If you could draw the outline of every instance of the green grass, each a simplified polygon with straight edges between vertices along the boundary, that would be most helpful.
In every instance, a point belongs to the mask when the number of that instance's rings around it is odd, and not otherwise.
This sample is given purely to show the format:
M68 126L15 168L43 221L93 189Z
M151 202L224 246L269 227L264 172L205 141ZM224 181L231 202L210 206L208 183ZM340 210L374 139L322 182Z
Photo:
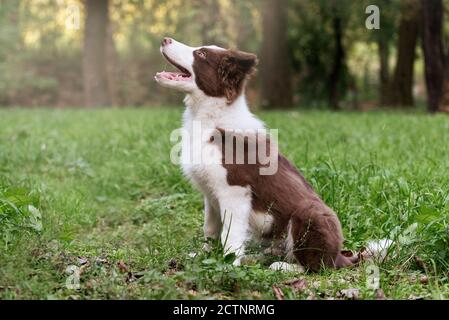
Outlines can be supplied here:
M202 252L202 196L192 189L179 170L169 159L170 148L169 133L180 125L181 109L125 109L85 111L79 110L0 110L0 299L89 299L248 298L252 299L275 298L272 286L279 286L287 298L344 298L340 290L351 288L359 289L359 298L374 299L377 293L366 284L369 273L367 262L356 268L336 271L326 270L317 274L290 274L271 271L264 263L233 268L230 257L223 258L218 245L211 254L202 253L192 259L189 252ZM327 203L338 213L343 225L346 248L358 250L369 240L388 237L399 240L388 260L375 262L380 271L380 286L388 299L424 298L449 298L449 218L449 117L441 115L386 113L333 113L317 112L259 113L271 128L279 128L279 141L283 153L297 165ZM80 289L67 289L66 281L72 279L66 269L72 265L80 267ZM293 279L306 279L307 288L300 290L284 282Z

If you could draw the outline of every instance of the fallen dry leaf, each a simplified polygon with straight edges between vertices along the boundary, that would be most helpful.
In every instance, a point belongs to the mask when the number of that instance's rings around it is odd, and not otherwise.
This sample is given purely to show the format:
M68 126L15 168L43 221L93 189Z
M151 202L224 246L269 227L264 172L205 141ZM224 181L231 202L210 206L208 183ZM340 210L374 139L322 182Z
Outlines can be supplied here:
M95 261L96 263L103 264L109 264L109 262L107 258L105 257L97 257Z
M166 276L171 276L177 273L177 270L175 269L169 269L165 271L164 274Z
M141 278L145 275L145 272L141 271L142 272L128 272L125 280L127 283L131 283Z
M301 291L305 291L303 290L307 289L307 281L304 279L295 279L293 280L292 280L284 282L285 286L286 285L292 286L295 292Z
M408 299L409 300L424 300L424 297L422 296L417 296L413 294L409 296Z
M82 274L86 269L90 267L90 262L88 261L80 267L79 270L80 273L78 274Z
M176 272L184 269L184 266L177 260L173 258L167 262L169 269L170 269Z
M197 291L193 290L189 290L188 293L190 296L197 296Z
M311 292L307 297L306 300L316 300L316 296L315 293Z
M347 288L349 289L343 289L338 292L337 296L343 298L355 300L357 300L359 296L359 289L351 288Z
M195 282L191 281L185 281L184 285L187 289L191 290L195 290L196 292L197 288L197 284Z
M426 264L420 257L416 256L415 255L414 259L418 267L425 272L427 272L427 268L428 269Z
M385 300L386 298L384 293L382 289L380 288L379 287L376 291L376 299L379 300Z
M168 261L168 265L170 269L177 269L178 267L178 263L176 259L173 258Z
M284 294L280 288L278 286L274 285L273 284L272 288L276 298L279 300L284 300Z
M424 275L420 277L420 283L425 285L428 284L429 280L427 276L425 275Z
M117 264L120 271L126 273L124 272L128 272L128 268L125 263L121 260L117 263Z

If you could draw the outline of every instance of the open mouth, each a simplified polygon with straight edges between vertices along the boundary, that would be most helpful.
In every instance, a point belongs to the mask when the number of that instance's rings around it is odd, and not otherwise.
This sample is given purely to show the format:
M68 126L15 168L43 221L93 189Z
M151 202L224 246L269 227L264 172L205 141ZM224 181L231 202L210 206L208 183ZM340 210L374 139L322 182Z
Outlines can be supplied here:
M159 72L155 76L159 77L174 81L189 81L191 78L191 73L186 69L175 62L171 59L164 53L162 53L166 60L172 65L177 68L180 72L169 72L165 71Z

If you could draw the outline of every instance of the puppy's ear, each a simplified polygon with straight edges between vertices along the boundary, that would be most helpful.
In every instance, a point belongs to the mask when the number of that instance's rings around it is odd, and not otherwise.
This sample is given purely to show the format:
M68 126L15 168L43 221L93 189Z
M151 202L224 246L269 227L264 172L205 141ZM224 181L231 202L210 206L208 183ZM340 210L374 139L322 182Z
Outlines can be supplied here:
M238 51L230 50L228 54L222 58L218 72L220 79L224 87L226 97L229 103L236 99L243 87L245 80L253 73L258 62L257 56L251 53L247 53L242 51Z
M258 63L258 60L256 55L254 54L241 51L230 51L230 55L229 58L230 62L235 64L240 70L242 72L248 75L253 73L255 71L255 67Z

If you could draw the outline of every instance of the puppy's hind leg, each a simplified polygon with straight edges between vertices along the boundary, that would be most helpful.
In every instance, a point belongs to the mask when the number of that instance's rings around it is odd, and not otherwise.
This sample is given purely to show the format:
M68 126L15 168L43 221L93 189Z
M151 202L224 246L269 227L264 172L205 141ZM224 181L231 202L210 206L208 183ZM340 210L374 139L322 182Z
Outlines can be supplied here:
M337 256L334 264L336 269L344 268L346 267L350 267L357 264L359 261L360 260L358 256L356 255L351 257L347 257L341 254L341 253L337 255Z
M294 239L291 233L291 220L287 227L287 237L284 244L281 245L284 247L284 251L286 254L286 261L280 261L272 263L269 268L273 270L288 272L302 273L306 271L304 268L297 260L294 256ZM278 245L279 248L279 242Z

